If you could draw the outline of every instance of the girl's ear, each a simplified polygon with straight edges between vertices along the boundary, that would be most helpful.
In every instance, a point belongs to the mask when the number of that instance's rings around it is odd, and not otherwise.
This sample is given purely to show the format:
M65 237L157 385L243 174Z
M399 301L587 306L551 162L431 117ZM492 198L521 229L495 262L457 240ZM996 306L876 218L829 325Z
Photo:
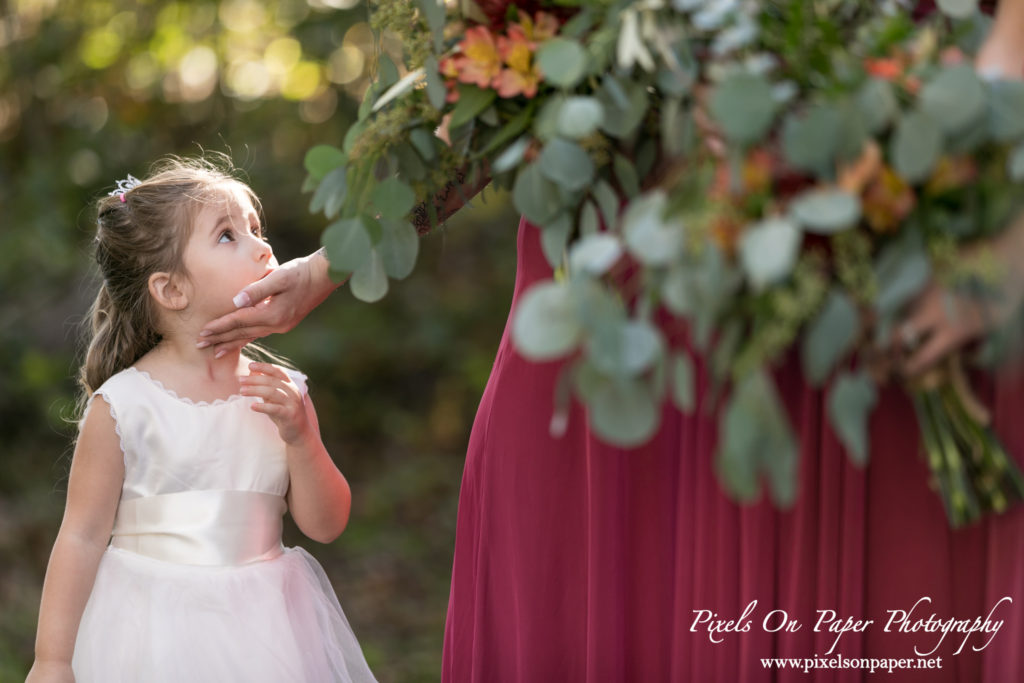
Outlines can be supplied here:
M179 311L184 309L188 306L189 300L188 295L179 276L164 272L158 272L151 275L148 282L148 288L151 295L159 305L169 310Z

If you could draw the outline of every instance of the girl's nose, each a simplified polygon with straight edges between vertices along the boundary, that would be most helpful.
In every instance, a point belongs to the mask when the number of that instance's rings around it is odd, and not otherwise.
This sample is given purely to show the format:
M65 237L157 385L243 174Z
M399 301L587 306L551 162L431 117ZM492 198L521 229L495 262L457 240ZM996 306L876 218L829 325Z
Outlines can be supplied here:
M256 241L255 254L257 261L263 261L271 259L273 256L273 251L271 245L263 239L256 238L255 243Z

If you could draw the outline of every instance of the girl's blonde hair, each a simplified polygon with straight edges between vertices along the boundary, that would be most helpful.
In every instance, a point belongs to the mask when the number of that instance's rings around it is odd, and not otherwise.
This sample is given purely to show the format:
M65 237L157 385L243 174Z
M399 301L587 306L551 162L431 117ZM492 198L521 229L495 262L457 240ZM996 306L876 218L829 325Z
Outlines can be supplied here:
M184 273L182 256L196 216L202 205L227 183L242 187L260 213L260 203L252 190L235 176L234 168L226 155L217 154L210 158L185 159L170 157L157 162L146 179L101 199L98 204L95 256L103 282L90 311L91 325L85 357L79 373L79 383L86 399L112 375L129 367L161 341L155 305L148 291L148 279L155 272Z

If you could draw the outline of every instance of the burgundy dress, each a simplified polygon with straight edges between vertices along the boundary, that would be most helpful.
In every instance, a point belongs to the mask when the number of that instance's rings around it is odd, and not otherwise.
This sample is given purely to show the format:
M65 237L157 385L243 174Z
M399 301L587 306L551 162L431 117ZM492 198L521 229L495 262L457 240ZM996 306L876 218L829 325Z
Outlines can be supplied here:
M444 683L529 683L807 681L949 681L1005 683L1024 680L1024 506L960 531L950 531L939 498L928 489L911 405L898 389L883 390L870 425L872 458L865 470L853 466L827 425L822 392L807 387L793 358L774 375L801 442L798 501L792 509L780 511L767 502L741 507L724 496L712 468L718 421L702 408L708 375L698 357L698 410L690 417L666 404L659 433L646 446L628 451L607 446L589 435L585 411L574 403L564 437L549 436L554 381L563 362L529 363L514 350L507 325L471 433L461 492L443 662ZM1024 456L1024 374L1007 374L981 393L994 410L997 428L1010 452ZM780 669L763 666L762 658L916 658L915 649L927 657L941 656L941 668L900 670L875 674L859 668ZM521 221L518 237L518 268L512 307L534 282L551 277L535 227ZM1003 622L997 633L971 633L959 653L965 634L936 632L885 632L890 610L910 612L908 623L968 618ZM709 610L722 620L736 620L757 600L746 619L711 642L706 625L690 630L698 610ZM825 623L815 632L820 610L834 610L838 622L874 619L860 632L846 631L837 642ZM784 617L775 611L800 627L771 633Z

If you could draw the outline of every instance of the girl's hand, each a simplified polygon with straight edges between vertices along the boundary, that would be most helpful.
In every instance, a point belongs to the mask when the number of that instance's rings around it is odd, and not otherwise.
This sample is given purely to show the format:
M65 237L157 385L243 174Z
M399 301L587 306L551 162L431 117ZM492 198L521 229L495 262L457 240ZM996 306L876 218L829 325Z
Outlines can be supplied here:
M28 674L25 683L76 683L70 662L66 662L46 661L36 660Z
M242 395L260 397L263 402L257 402L252 406L252 410L268 415L276 425L282 440L291 445L299 443L310 430L311 426L307 417L303 395L299 388L281 368L268 363L254 362L249 365L251 373L248 377L240 377Z
M311 255L289 261L264 278L245 287L235 298L235 303L240 309L205 324L197 344L197 348L216 347L215 357L219 357L231 350L238 350L254 339L291 330L313 309L341 284L330 281L327 259L318 252Z

